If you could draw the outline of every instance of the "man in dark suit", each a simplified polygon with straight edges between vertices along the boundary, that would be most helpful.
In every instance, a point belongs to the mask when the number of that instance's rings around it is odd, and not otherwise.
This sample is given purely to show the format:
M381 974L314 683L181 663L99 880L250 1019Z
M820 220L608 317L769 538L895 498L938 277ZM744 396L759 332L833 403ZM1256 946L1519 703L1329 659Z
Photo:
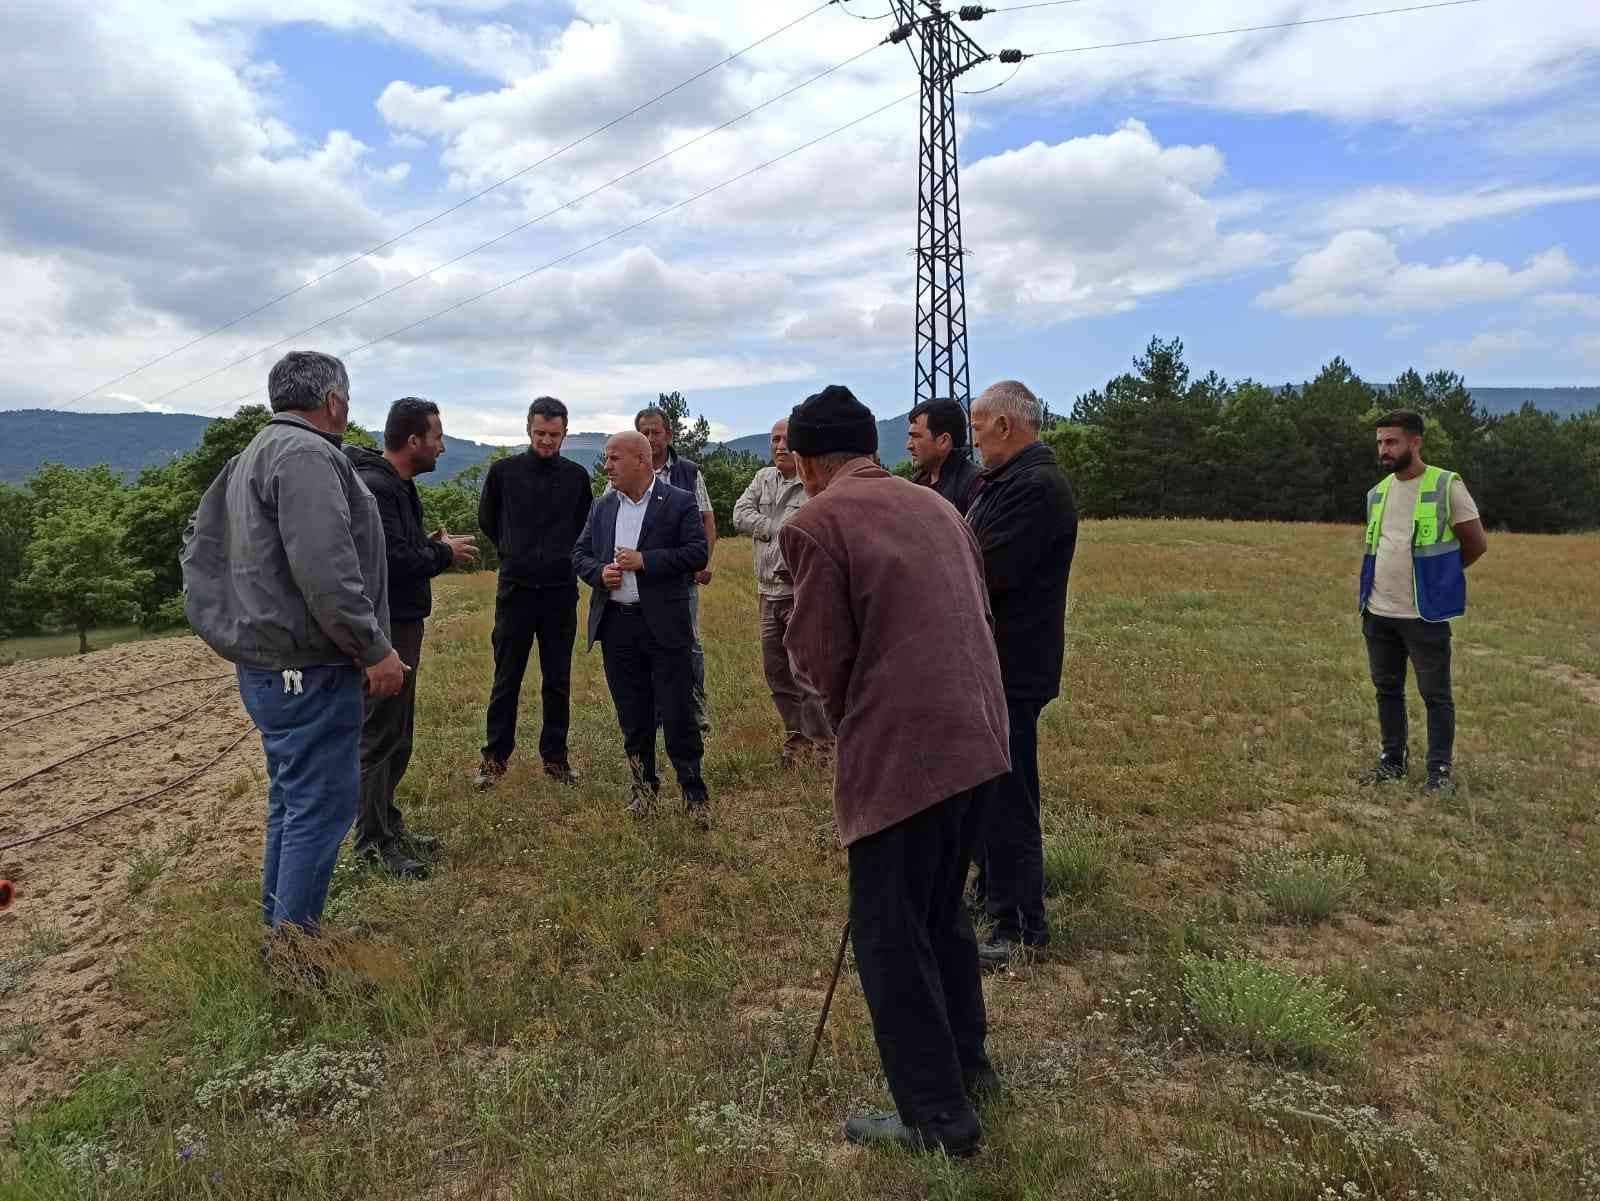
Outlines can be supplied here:
M660 791L655 762L656 713L660 712L667 750L684 794L685 807L703 830L710 827L710 800L701 772L703 746L694 706L692 651L695 633L689 605L696 573L707 568L708 544L694 496L657 478L652 467L650 442L641 434L631 431L613 436L605 447L604 462L612 490L595 502L572 554L576 573L593 589L588 626L588 646L602 642L605 676L615 704L633 779L628 811L638 817L647 813Z

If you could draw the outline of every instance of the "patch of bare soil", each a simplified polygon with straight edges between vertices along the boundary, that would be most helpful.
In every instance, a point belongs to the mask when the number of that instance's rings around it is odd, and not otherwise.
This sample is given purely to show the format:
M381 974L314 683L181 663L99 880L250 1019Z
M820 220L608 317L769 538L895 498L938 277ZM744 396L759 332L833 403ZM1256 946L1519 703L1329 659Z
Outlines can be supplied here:
M16 899L0 916L0 1071L10 1086L0 1109L0 1134L9 1128L16 1108L65 1089L79 1070L138 1029L142 1021L111 984L121 953L152 920L150 900L172 881L198 882L260 860L264 768L261 749L239 701L231 668L194 637L133 643L79 657L32 662L0 670L0 848L151 793L149 799L33 844L0 851L0 876L15 883Z

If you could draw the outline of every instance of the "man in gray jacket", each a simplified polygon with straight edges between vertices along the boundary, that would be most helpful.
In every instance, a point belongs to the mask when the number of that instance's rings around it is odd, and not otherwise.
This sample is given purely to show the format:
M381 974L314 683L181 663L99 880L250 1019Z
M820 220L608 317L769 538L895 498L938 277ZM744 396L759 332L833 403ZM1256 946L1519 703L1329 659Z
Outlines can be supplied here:
M399 693L408 670L389 642L385 542L377 503L339 448L349 415L349 382L341 361L316 352L291 352L272 367L267 385L274 418L214 480L187 529L181 558L187 616L196 633L222 657L236 664L241 698L262 736L269 782L261 914L273 934L316 934L339 848L357 813L364 689L377 698Z
M791 767L803 751L832 752L834 737L822 704L811 690L796 679L784 641L794 609L793 583L778 541L780 526L805 502L805 493L787 444L788 419L773 426L770 439L773 464L758 471L733 508L733 525L753 538L764 673L776 707L785 727L785 740L779 758L780 766Z

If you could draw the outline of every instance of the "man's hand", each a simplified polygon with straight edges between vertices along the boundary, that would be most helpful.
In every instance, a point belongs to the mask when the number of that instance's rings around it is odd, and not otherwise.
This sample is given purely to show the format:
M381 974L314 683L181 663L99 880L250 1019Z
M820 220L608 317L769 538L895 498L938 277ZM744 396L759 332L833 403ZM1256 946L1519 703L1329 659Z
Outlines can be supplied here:
M601 576L603 585L609 590L615 591L621 587L623 579L623 571L614 564L609 564L602 568Z
M391 651L389 655L378 663L366 669L365 674L367 690L370 695L381 698L397 696L404 686L406 674L411 671L410 667L404 664L396 652Z
M479 555L475 540L471 535L451 535L442 525L434 535L434 539L443 543L449 547L452 553L452 565L477 562Z
M632 571L637 572L644 570L644 563L641 552L635 548L617 548L614 560L615 565L624 571Z
M703 586L711 584L713 574L710 569L700 571L695 574L695 584Z

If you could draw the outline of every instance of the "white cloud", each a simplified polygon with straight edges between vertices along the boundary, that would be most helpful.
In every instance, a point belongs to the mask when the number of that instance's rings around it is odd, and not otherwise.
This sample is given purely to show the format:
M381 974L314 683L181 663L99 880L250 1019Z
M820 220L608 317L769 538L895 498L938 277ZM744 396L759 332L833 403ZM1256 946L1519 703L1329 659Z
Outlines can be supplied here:
M1520 271L1505 264L1472 256L1434 266L1402 263L1392 240L1371 230L1350 230L1336 235L1323 249L1304 255L1295 263L1288 281L1259 295L1259 303L1298 315L1346 313L1411 313L1442 309L1469 303L1510 298L1564 283L1576 274L1576 268L1563 249L1555 246L1531 258Z
M1496 217L1531 208L1600 200L1600 183L1561 187L1482 188L1458 193L1422 193L1402 186L1382 186L1363 189L1326 204L1318 216L1317 227L1328 230L1365 229L1400 229L1426 233L1460 222Z
M1483 331L1465 340L1438 343L1428 348L1433 360L1477 367L1497 365L1513 360L1542 345L1542 341L1528 331L1519 329Z
M1579 316L1600 321L1600 293L1569 292L1546 293L1535 298L1535 303L1542 308L1555 312L1569 312Z

